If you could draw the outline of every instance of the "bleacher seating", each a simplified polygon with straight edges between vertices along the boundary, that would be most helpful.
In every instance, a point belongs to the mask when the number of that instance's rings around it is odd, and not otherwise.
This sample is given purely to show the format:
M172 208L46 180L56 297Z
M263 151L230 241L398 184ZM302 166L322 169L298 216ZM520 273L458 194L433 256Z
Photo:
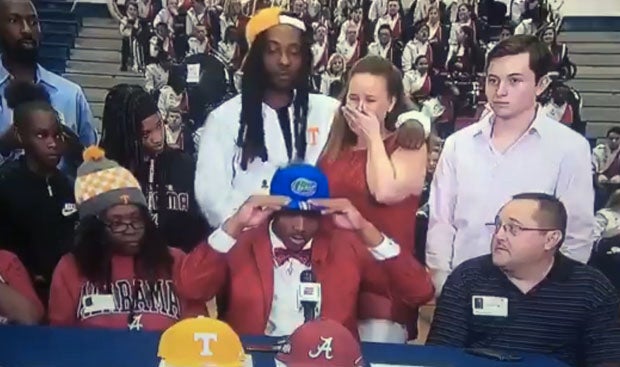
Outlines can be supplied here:
M108 89L117 84L124 83L143 84L143 77L137 73L119 71L121 39L118 28L118 23L112 18L87 16L93 14L84 14L78 9L71 11L72 2L61 0L38 0L36 6L41 20L43 39L41 47L41 64L50 70L64 76L80 85L84 90L98 125L103 111L103 102Z
M594 139L604 137L608 129L612 126L620 124L620 115L616 112L620 101L620 33L610 32L565 32L560 34L560 41L567 43L571 58L578 66L578 73L576 78L569 83L581 93L584 102L583 111L583 118L588 121L587 136Z
M73 3L59 0L40 0L35 3L39 14L43 36L41 52L41 64L50 70L60 74L64 73L70 50L74 45L74 41L81 26L81 17L75 12L70 11Z

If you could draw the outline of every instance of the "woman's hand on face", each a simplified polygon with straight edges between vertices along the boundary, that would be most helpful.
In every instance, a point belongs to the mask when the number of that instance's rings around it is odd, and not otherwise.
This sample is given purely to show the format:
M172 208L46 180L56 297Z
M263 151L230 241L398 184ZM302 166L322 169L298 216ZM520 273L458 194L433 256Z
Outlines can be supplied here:
M363 106L361 110L346 105L342 107L342 112L351 130L359 137L363 139L367 142L369 142L373 139L377 138L381 139L381 122L374 113L369 113L363 110Z
M341 107L341 111L349 128L359 137L363 134L362 133L359 127L359 123L355 119L352 112L349 112L353 109L346 105Z

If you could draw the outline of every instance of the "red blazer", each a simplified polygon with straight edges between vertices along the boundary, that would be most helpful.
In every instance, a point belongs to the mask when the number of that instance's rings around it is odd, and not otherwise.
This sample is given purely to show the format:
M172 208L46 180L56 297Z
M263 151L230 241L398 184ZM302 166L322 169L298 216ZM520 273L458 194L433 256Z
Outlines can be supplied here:
M395 258L378 262L353 232L323 226L312 243L312 267L318 281L322 286L321 316L338 321L357 336L357 305L358 295L362 289L392 297L398 297L414 308L430 300L434 291L428 273L412 256L404 251ZM187 256L182 265L178 289L181 294L192 299L207 300L216 295L224 297L227 307L219 317L229 323L238 334L264 335L271 308L274 280L272 247L267 224L257 228L244 232L232 249L226 254L217 253L210 245L200 244ZM385 272L387 277L376 276L377 272ZM291 289L291 297L295 296L296 289ZM386 277L388 284L380 279Z

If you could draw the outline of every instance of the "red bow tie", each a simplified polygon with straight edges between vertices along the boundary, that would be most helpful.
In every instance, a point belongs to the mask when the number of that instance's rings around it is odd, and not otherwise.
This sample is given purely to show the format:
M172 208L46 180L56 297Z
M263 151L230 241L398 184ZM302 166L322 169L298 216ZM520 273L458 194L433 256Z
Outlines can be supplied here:
M289 249L285 248L275 248L274 251L274 258L278 267L283 265L286 261L292 258L297 260L301 263L306 266L311 266L311 249L297 251L293 251Z

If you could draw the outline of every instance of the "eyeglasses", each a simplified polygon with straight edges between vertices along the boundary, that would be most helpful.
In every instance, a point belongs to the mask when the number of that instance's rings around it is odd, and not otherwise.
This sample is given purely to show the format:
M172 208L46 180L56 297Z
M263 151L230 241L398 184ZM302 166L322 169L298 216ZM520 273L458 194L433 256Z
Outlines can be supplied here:
M527 231L554 231L558 228L537 228L525 227L515 223L503 223L499 217L496 217L494 223L486 223L485 225L489 226L493 226L496 234L501 228L507 233L514 237L519 236L522 232Z
M136 221L128 222L104 222L106 227L113 233L119 234L127 231L130 227L134 230L139 230L144 229L145 223L141 220Z

